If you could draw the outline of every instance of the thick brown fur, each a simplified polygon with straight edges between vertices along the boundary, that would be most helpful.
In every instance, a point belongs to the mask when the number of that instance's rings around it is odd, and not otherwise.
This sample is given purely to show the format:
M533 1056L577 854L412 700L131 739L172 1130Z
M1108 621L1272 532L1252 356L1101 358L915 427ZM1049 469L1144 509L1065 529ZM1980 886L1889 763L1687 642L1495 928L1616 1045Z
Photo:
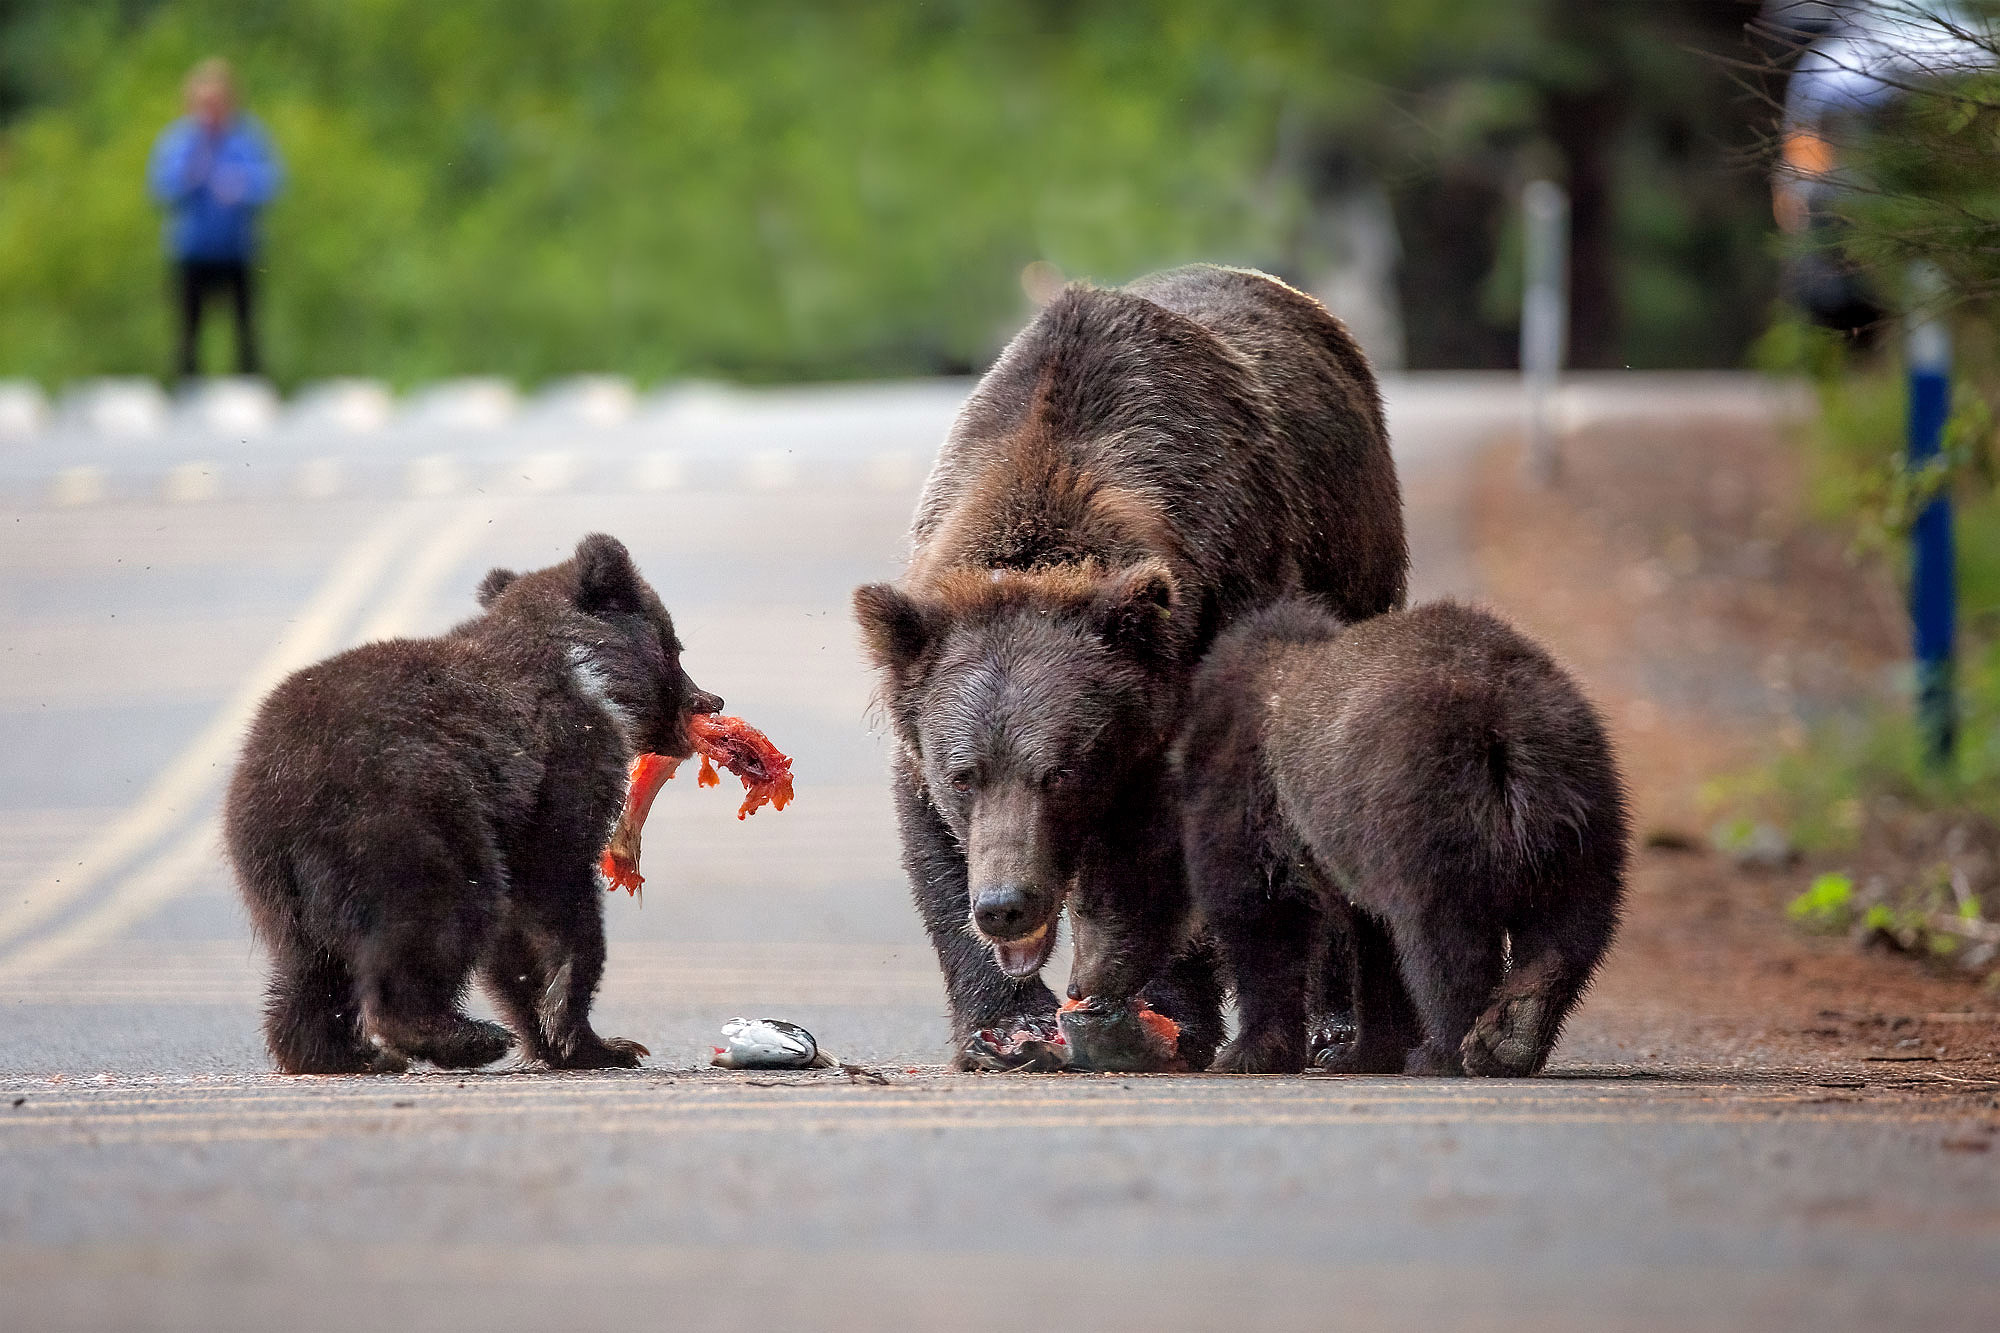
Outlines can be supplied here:
M370 643L298 672L278 686L260 709L231 784L224 811L225 838L243 897L272 962L264 1029L274 1060L288 1073L384 1072L421 1058L445 1067L477 1067L501 1057L517 1038L526 1059L568 1069L636 1065L643 1047L593 1032L588 1014L604 961L603 897L595 863L623 804L628 768L638 752L691 755L688 717L723 706L685 676L671 618L616 539L594 534L564 563L522 576L495 569L479 586L482 613L439 638ZM467 981L476 969L509 1027L476 1021L459 1008Z
M955 1038L1056 1007L1038 974L1066 903L1077 942L1076 989L1119 999L1144 986L1153 1005L1182 1023L1185 1049L1199 1054L1221 1031L1211 963L1187 935L1185 880L1165 756L1194 664L1217 632L1241 613L1290 592L1310 592L1355 618L1401 605L1407 560L1398 491L1373 377L1350 336L1317 302L1259 273L1201 266L1158 275L1117 291L1071 286L1010 344L958 416L918 506L904 580L858 589L855 606L900 743L896 781L907 869L946 976Z
M1243 621L1219 640L1198 674L1177 755L1185 799L1184 840L1197 915L1215 940L1238 1003L1240 1029L1213 1066L1225 1072L1294 1073L1306 1066L1313 1009L1352 998L1356 1040L1317 1062L1344 1071L1531 1075L1540 1070L1615 933L1622 900L1628 837L1627 805L1609 742L1594 710L1566 674L1540 649L1489 613L1441 602L1349 626L1302 598L1277 604Z

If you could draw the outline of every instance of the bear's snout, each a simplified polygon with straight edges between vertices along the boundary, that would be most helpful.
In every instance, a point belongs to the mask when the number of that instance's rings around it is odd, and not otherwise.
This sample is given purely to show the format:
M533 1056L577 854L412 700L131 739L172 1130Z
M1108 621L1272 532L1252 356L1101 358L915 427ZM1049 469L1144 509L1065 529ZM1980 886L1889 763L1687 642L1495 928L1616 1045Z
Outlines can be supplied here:
M974 903L973 914L976 927L990 939L1008 941L1023 938L1041 924L1046 910L1039 900L1040 896L1021 884L1008 884L982 890Z

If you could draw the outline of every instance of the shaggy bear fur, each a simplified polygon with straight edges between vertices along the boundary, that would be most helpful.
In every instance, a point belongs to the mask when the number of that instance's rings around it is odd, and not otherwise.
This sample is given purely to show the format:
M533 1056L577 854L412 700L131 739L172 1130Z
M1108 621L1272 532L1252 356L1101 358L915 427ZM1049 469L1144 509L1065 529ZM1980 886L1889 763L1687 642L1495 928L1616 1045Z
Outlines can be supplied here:
M630 1040L599 1038L587 1019L604 960L603 891L594 866L623 804L629 764L639 752L691 755L688 717L723 707L685 675L671 618L617 540L593 534L564 563L522 576L494 569L478 589L483 613L439 638L370 643L298 672L279 685L260 709L226 799L225 834L240 890L273 961L263 1027L276 1063L288 1073L388 1072L417 1059L467 1069L499 1059L518 1037L524 1058L563 1069L636 1065L644 1049ZM468 977L476 969L512 1030L470 1018L459 1008Z
M907 871L945 974L956 1042L980 1030L1052 1013L1056 1000L1039 979L1066 903L1077 944L1073 991L1119 999L1139 991L1182 1025L1188 1058L1204 1061L1221 1031L1212 963L1188 937L1178 811L1164 760L1194 665L1217 631L1242 612L1291 591L1310 591L1351 617L1373 615L1401 604L1407 562L1399 496L1374 380L1356 344L1319 303L1260 273L1194 266L1114 290L1068 287L1006 349L958 416L918 506L905 578L857 590L855 607L897 737L896 789Z
M1540 1070L1612 938L1619 916L1627 851L1627 805L1609 744L1595 712L1566 674L1541 650L1488 613L1443 602L1346 626L1312 603L1290 599L1246 619L1219 640L1194 683L1188 727L1175 751L1184 778L1186 850L1196 912L1215 940L1237 998L1241 1029L1213 1064L1221 1072L1296 1073L1308 1063L1310 1012L1317 1003L1339 1008L1349 986L1358 1030L1351 1045L1319 1052L1321 1065L1346 1071L1530 1075Z

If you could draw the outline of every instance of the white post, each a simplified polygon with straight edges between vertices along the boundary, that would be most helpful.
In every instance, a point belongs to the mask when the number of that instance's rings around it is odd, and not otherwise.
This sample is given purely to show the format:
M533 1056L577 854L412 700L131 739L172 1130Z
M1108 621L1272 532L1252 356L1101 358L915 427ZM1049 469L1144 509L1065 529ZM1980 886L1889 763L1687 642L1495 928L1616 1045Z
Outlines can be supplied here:
M1520 356L1527 416L1527 465L1531 479L1541 485L1553 479L1557 469L1557 439L1552 415L1554 392L1566 351L1568 288L1568 196L1563 188L1550 180L1534 180L1525 186L1522 196L1524 228L1524 290L1520 324Z

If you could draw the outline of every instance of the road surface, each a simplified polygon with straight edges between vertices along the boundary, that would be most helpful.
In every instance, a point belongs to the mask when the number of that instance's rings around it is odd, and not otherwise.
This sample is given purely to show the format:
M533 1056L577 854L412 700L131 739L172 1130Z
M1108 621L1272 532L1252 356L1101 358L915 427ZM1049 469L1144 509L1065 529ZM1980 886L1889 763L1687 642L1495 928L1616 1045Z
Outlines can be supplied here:
M899 874L882 741L845 606L852 586L899 570L905 523L930 455L966 385L940 383L738 392L696 387L638 401L593 384L518 405L495 385L448 386L393 414L174 412L77 403L0 455L0 700L8 741L0 760L0 1300L19 1329L814 1327L1991 1328L2000 1269L1990 1091L1948 1097L1815 1086L1810 1071L1633 1070L1580 1028L1548 1078L1519 1082L1299 1079L956 1077L942 1074L943 994ZM730 796L673 783L648 826L645 899L610 902L611 957L596 1024L654 1051L645 1071L597 1076L485 1074L305 1081L269 1075L256 1028L259 961L218 855L215 807L246 717L277 677L358 640L439 630L466 614L486 568L551 563L593 529L620 535L676 615L692 674L796 756L797 804L738 822ZM1506 381L1411 378L1389 389L1421 595L1479 592L1457 520L1467 457L1516 418ZM835 1054L887 1077L725 1075L702 1067L720 1022L753 1011L805 1022ZM1754 385L1637 379L1583 384L1568 413L1770 411Z

